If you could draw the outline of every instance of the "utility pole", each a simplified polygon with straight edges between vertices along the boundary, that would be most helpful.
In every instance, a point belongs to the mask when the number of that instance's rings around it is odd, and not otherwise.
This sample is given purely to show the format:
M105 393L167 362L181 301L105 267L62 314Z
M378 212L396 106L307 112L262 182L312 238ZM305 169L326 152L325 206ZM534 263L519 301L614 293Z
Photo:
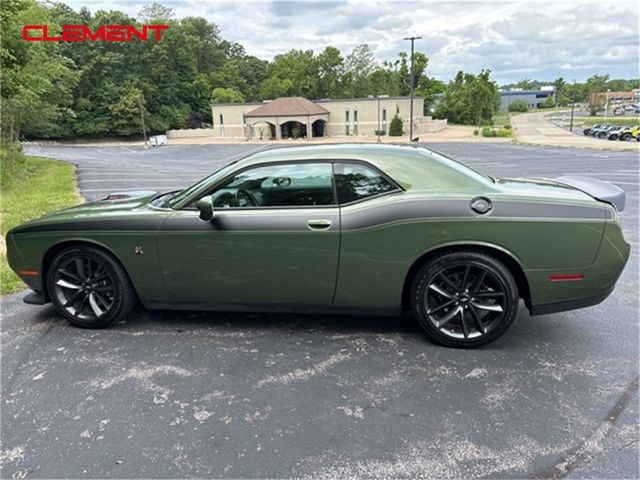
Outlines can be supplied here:
M141 117L141 121L143 133L144 143L144 149L148 148L147 139L146 129L144 115L144 111L142 101L142 94L138 96L138 103Z
M571 133L573 128L574 112L576 96L576 81L574 78L573 82L572 103L571 113L570 126Z
M410 108L409 131L409 142L413 141L413 107L414 85L414 41L423 38L415 35L410 37L406 37L403 39L411 41L411 46L410 69Z
M604 119L605 123L607 121L607 117L609 101L609 95L611 90L609 89L607 89L606 95L605 106L604 115Z
M377 143L381 143L380 136L380 127L381 129L380 120L380 97L381 96L377 95L377 132L376 130L377 138Z

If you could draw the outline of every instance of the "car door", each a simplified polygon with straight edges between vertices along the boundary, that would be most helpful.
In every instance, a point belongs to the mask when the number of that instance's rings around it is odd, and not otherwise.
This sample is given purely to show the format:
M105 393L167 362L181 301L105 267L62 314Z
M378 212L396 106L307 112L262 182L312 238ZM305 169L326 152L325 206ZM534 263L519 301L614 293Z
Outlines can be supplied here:
M302 161L252 166L232 174L206 194L213 196L214 218L210 221L199 220L199 211L192 206L176 211L164 223L158 233L158 247L164 280L174 302L229 304L300 304L324 306L332 303L338 267L340 228L339 208L336 203L331 163Z

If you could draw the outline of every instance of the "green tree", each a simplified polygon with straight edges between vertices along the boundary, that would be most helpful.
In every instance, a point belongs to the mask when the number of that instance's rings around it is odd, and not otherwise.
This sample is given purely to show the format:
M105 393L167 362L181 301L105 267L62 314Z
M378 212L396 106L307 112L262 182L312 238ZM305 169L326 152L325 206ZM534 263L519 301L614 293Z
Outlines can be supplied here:
M166 22L174 18L174 14L173 9L156 2L144 5L138 14L138 17L143 23Z
M316 98L316 92L318 76L318 66L312 50L291 50L284 54L276 55L273 61L268 68L268 75L259 89L264 98L274 98L278 96L288 95L301 96L308 98Z
M552 108L556 106L556 103L553 96L549 95L544 101L539 104L539 108Z
M609 75L596 74L586 80L587 97L590 113L593 117L601 110L605 103L602 95L599 95L606 91L609 80Z
M396 114L392 119L389 128L389 136L402 136L404 132L403 129L403 123L399 116Z
M369 93L369 76L374 70L375 65L373 52L367 44L362 44L355 47L352 51L346 58L346 74L350 80L351 86L346 93L351 96L356 97L366 97Z
M466 74L461 70L447 86L443 97L436 108L435 114L436 118L447 118L451 123L466 124L490 124L493 115L497 110L500 104L500 94L497 86L490 78L491 70L482 70L478 75Z
M343 89L344 65L344 60L337 48L329 46L324 49L317 57L317 66L318 78L316 96L318 98L340 98Z
M240 103L244 102L244 98L241 92L235 89L231 88L214 88L211 99L212 103Z
M65 115L74 115L70 108L73 101L73 90L77 82L73 61L60 55L58 45L53 43L37 42L26 42L22 40L21 29L24 24L48 24L52 35L61 28L54 21L45 7L32 0L9 0L3 2L0 12L0 24L2 32L2 45L0 49L0 68L2 72L0 91L2 102L1 117L3 138L9 143L17 142L23 134L28 135L38 130L43 137L55 137L60 135L59 123Z
M539 82L534 81L528 78L524 78L517 82L515 86L523 90L534 90L538 88L539 84Z

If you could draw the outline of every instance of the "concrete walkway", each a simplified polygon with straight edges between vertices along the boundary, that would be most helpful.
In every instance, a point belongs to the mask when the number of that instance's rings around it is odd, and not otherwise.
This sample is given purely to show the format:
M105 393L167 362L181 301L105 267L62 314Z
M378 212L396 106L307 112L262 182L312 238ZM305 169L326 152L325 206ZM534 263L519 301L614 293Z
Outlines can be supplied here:
M545 117L550 113L545 111L511 116L511 122L517 142L529 144L603 150L630 151L640 152L640 143L633 141L608 141L585 136L576 135L556 125Z

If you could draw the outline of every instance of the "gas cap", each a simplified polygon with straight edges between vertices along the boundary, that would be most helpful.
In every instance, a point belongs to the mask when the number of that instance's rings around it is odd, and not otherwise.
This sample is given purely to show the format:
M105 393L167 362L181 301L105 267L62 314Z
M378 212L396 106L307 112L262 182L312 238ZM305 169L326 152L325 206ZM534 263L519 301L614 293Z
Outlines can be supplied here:
M488 198L484 197L476 197L471 201L470 206L473 211L479 214L485 214L491 211L492 207L492 203Z

